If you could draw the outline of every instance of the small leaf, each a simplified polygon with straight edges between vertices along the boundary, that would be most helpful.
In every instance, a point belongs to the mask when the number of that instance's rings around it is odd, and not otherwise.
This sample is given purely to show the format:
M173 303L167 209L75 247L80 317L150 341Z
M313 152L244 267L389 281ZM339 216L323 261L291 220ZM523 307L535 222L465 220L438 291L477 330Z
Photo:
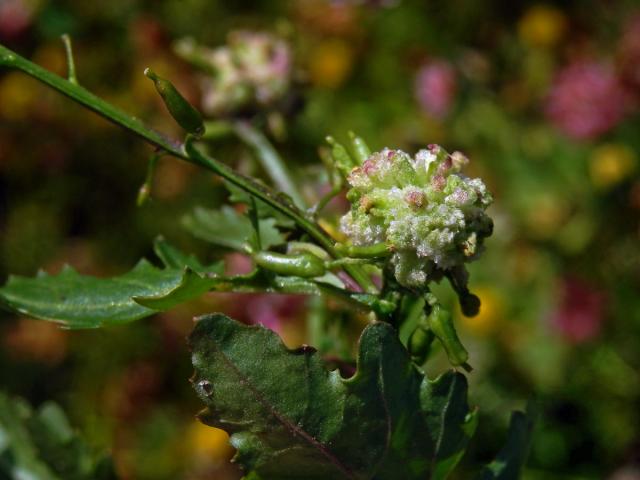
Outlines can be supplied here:
M531 443L533 430L538 416L536 405L531 401L527 406L526 412L514 411L511 417L507 439L504 446L497 456L495 460L486 466L478 475L477 480L514 480L520 478L521 470L526 461Z
M184 217L182 222L185 227L196 237L216 245L240 251L244 250L254 234L253 228L248 217L240 214L227 205L218 210L212 210L198 207L190 214ZM274 219L260 219L260 238L264 249L284 243L285 239L276 228Z
M115 480L116 476L110 461L107 457L95 454L73 431L62 409L54 403L45 403L38 411L33 412L27 403L0 393L0 478L11 478L47 480Z
M192 270L198 273L211 273L222 274L224 271L224 263L219 261L207 266L203 265L193 254L186 254L169 244L164 238L160 236L154 242L154 252L162 262L166 268L173 269L182 269L187 266Z
M443 428L435 419L438 412L450 422L465 422L469 413L466 404L466 382L460 374L450 373L431 383L414 367L391 325L381 322L370 324L360 338L357 373L349 379L343 379L337 371L328 372L318 354L311 348L288 350L275 333L260 326L245 326L221 314L215 314L200 318L190 338L195 370L194 387L208 408L200 416L205 423L227 430L237 453L235 460L247 470L247 478L266 480L361 480L374 478L378 480L422 480L438 469L438 462L457 452L462 442L456 440L460 425ZM450 418L446 412L449 407L456 411Z

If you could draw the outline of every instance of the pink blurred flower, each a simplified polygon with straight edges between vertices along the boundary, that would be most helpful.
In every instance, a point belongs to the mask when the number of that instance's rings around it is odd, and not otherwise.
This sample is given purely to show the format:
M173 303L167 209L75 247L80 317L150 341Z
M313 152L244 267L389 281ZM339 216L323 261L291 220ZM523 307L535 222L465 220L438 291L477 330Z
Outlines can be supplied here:
M0 0L0 37L9 38L17 36L23 32L30 25L34 11L33 2L29 2L24 0Z
M415 84L415 95L423 111L437 118L441 119L447 116L453 104L457 90L457 80L456 73L452 65L448 62L444 60L434 60L421 67L416 75Z
M597 137L613 128L620 122L624 115L626 95L612 68L606 64L593 61L580 60L572 63L562 69L556 77L547 97L545 108L545 112L550 121L565 134L576 139L589 139Z
M575 344L582 343L596 338L600 333L604 319L604 303L605 297L603 292L595 289L584 282L575 278L573 279L565 279L563 283L560 303L556 310L551 317L551 325L567 342Z
M269 294L255 293L231 293L223 294L215 294L225 298L226 312L235 319L250 324L260 324L281 334L283 324L294 319L300 315L306 302L306 296L302 295ZM249 256L238 253L231 253L225 257L225 275L240 275L250 273L253 269L253 262Z

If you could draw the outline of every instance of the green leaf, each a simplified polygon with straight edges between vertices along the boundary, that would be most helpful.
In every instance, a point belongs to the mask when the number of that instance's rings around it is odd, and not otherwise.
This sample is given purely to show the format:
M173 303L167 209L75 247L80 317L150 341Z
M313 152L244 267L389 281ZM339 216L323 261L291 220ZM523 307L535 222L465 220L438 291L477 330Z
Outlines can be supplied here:
M99 278L82 275L67 265L58 275L50 275L42 271L34 278L11 276L5 286L0 289L0 301L13 310L32 317L59 322L70 328L95 328L105 325L125 323L151 315L155 312L135 302L133 296L149 296L167 293L179 286L183 280L184 272L176 269L158 269L145 260L141 260L131 271L121 276L110 278Z
M199 297L221 281L215 274L222 271L222 262L204 267L195 257L184 254L160 238L153 247L167 268L161 270L143 259L130 271L121 276L110 278L99 278L82 275L66 265L58 276L41 272L34 278L11 276L7 284L0 289L0 303L12 310L33 317L58 322L69 328L92 328L125 323L149 316L159 311L167 310L181 303Z
M483 468L476 480L514 480L520 478L521 470L526 461L531 443L533 430L537 420L538 414L536 406L532 401L527 406L526 412L516 411L512 413L506 442L494 461Z
M203 265L193 254L186 254L171 245L161 236L154 241L154 252L162 262L166 268L173 269L182 269L187 266L192 270L198 273L211 273L222 274L224 271L224 262L219 261L207 266Z
M63 411L55 403L45 403L38 411L33 412L27 403L0 393L0 478L6 478L48 480L115 480L116 476L110 461L107 457L95 454L73 431Z
M359 344L357 374L344 380L337 371L327 371L320 357L312 347L288 350L275 333L260 326L245 326L221 314L200 317L190 339L195 370L194 387L208 408L200 416L204 422L228 431L237 453L235 460L245 468L248 478L268 480L424 479L440 468L439 464L457 453L462 442L457 431L472 431L467 427L466 382L461 374L450 372L432 383L413 365L391 325L381 322L370 324L363 332Z
M428 430L433 442L436 446L432 476L432 480L446 479L453 470L462 457L467 447L469 441L475 432L478 418L476 410L470 411L466 398L466 394L468 387L466 377L459 373L450 372L441 376L435 380L424 383L421 392L422 407L427 420Z
M207 209L200 207L195 208L193 212L183 218L182 222L185 228L198 238L219 246L229 248L234 250L243 251L252 238L254 230L248 217L240 214L227 205L218 210ZM272 219L261 219L260 223L260 238L264 249L284 243L285 239L275 227L276 221Z

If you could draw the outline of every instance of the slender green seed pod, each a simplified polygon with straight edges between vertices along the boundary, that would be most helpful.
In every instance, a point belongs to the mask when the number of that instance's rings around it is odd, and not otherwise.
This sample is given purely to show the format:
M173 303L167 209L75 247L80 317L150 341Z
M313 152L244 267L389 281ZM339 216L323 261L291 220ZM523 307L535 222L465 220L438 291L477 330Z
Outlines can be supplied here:
M383 258L391 255L394 252L383 242L382 242L371 245L365 245L361 246L357 245L348 245L340 244L336 245L336 250L350 258L366 258L370 259L377 258Z
M416 328L409 338L408 343L408 349L413 361L420 365L424 363L428 356L431 348L432 342L436 338L432 330L419 325Z
M358 162L361 166L371 155L371 151L368 146L362 138L356 136L354 132L349 132L349 136L351 141L353 151Z
M326 268L323 261L316 256L308 252L304 252L292 255L288 255L272 252L263 251L255 254L253 257L257 265L265 269L280 275L304 277L305 278L323 276L326 272Z
M467 351L460 341L454 327L451 314L446 310L442 309L438 303L432 307L432 310L428 317L429 326L435 335L441 342L452 365L467 367L466 363L469 356Z
M203 120L200 114L179 92L171 82L160 77L147 67L143 73L154 82L156 89L162 98L169 112L176 122L187 132L200 137L205 131Z

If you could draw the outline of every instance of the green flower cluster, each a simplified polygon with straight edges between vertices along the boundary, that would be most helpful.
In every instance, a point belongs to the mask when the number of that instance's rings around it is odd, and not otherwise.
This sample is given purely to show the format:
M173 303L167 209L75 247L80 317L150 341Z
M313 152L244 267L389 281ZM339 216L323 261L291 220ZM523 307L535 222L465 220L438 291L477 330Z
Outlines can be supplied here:
M199 46L189 39L184 39L177 43L175 49L178 54L207 73L203 80L203 110L209 115L222 115L231 114L246 108L271 106L288 92L292 79L292 58L289 46L286 42L268 33L244 31L236 31L229 34L227 45L214 49Z
M386 149L372 154L363 164L352 171L347 179L351 187L347 196L353 207L341 220L341 229L357 247L384 243L392 253L391 260L397 282L407 287L419 288L434 280L438 280L446 273L464 271L464 263L476 259L481 252L484 239L492 234L493 222L484 211L493 201L482 180L467 178L459 173L468 160L460 151L449 154L438 145L430 145L427 149L420 150L413 158L403 151Z

